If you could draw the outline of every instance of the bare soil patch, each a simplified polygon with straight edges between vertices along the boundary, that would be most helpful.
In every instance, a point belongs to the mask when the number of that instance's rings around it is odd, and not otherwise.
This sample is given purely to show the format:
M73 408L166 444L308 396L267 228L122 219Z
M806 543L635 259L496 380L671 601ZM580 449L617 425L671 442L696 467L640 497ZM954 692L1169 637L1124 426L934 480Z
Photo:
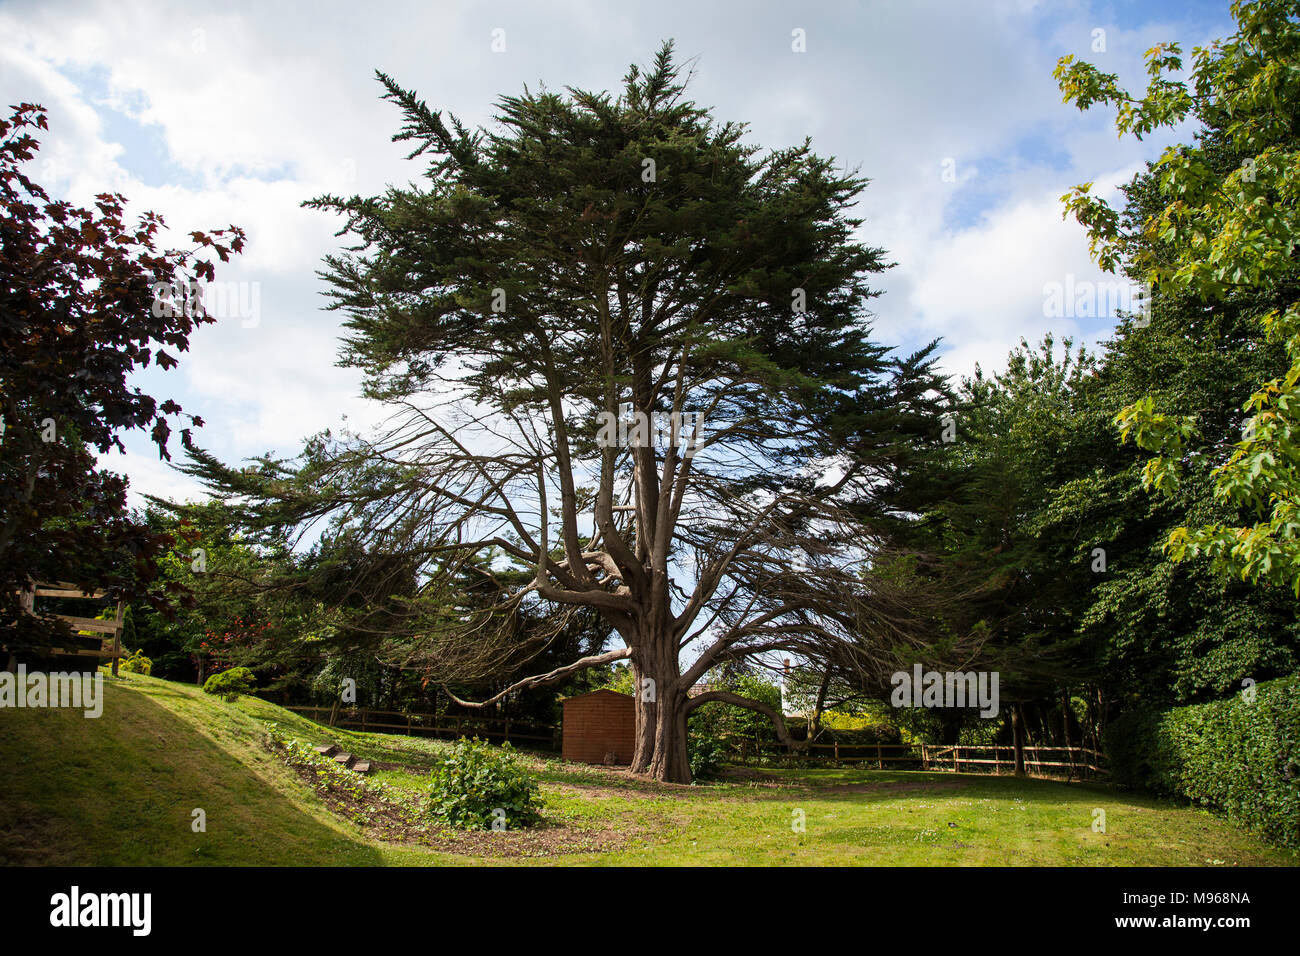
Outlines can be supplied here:
M390 843L423 846L436 851L482 857L540 857L614 850L649 832L648 827L623 821L606 827L575 827L562 822L546 821L536 827L514 831L465 830L443 827L425 815L422 797L400 789L375 785L361 778L353 780L349 774L320 773L316 768L287 759L285 763L301 781L320 797L329 811L358 825L369 839ZM375 768L419 773L426 769L390 762L376 762ZM269 749L285 758L285 752L268 742ZM612 791L625 797L626 791Z
M642 828L622 826L615 828L575 828L563 824L545 823L540 826L520 831L470 831L446 830L424 834L417 840L412 841L439 851L480 857L539 857L608 851L623 847L639 834Z

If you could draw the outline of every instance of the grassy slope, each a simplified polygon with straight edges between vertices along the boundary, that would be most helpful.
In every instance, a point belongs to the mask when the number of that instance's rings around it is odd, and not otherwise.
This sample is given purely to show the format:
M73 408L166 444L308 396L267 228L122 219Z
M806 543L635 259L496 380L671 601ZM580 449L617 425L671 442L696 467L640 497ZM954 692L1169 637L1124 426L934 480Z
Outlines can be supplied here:
M662 786L599 768L528 757L542 778L547 816L571 850L588 837L622 844L602 851L549 855L549 843L538 843L531 856L487 857L376 843L352 823L335 816L260 744L266 720L307 743L329 740L365 757L404 765L375 775L378 780L418 793L424 785L423 770L443 744L423 739L328 730L256 698L228 705L187 686L135 676L121 681L106 679L104 715L96 720L57 710L0 710L0 863L128 865L132 864L411 865L478 862L573 864L873 864L1294 865L1297 855L1271 848L1208 814L1094 786L966 775L840 770L776 771L761 781L737 781L694 788ZM191 832L191 809L207 811L207 833ZM1096 806L1106 810L1107 834L1090 830ZM794 810L803 810L806 833L793 832Z
M132 678L129 689L106 678L104 712L99 719L85 719L78 710L13 710L0 714L0 862L58 865L194 864L245 865L266 863L357 864L380 862L380 854L333 820L304 788L297 787L257 743L261 727L240 708L228 707L188 687L144 678ZM207 813L207 833L193 833L191 811L199 807Z

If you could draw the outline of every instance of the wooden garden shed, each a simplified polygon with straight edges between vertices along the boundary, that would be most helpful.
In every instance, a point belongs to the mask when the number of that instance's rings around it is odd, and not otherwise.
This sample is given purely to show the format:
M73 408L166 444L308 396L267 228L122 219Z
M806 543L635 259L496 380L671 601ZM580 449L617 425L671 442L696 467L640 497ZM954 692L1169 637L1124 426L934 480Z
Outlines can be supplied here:
M601 689L565 699L563 703L562 732L562 755L564 759L595 764L630 765L635 747L635 702L632 696L605 689Z

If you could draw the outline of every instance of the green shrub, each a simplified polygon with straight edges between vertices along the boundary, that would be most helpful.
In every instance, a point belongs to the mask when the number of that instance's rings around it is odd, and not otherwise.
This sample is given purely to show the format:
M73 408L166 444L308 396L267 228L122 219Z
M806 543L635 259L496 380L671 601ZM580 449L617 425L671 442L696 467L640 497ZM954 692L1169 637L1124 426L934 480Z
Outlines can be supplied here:
M722 762L725 752L724 743L704 725L695 726L694 721L688 735L688 755L691 774L694 780L705 780L716 776Z
M253 673L247 667L235 667L208 677L203 686L203 692L222 697L228 701L233 701L243 694L249 694L254 690L256 683Z
M738 756L742 749L751 754L782 747L771 720L766 714L718 701L711 701L692 709L689 719L688 751L695 777L707 777L724 755ZM781 689L763 676L744 672L716 674L712 684L719 689L729 690L743 697L764 703L778 711L782 706ZM705 746L704 740L713 740L717 746ZM694 768L698 762L704 773L695 773ZM709 754L716 749L717 755Z
M518 829L534 825L541 820L538 786L534 777L518 763L508 741L498 748L476 738L472 740L461 738L447 755L435 763L431 778L429 811L438 820L450 826L466 829L494 829L494 821L500 821L495 828Z
M137 673L147 676L151 675L153 660L144 655L142 647L129 656L121 660L119 664L119 672Z
M1300 848L1300 676L1258 684L1253 703L1240 694L1228 699L1156 713L1139 711L1126 715L1111 725L1106 741L1113 777L1120 783L1157 793L1184 798L1222 813L1235 822L1255 830L1273 843Z

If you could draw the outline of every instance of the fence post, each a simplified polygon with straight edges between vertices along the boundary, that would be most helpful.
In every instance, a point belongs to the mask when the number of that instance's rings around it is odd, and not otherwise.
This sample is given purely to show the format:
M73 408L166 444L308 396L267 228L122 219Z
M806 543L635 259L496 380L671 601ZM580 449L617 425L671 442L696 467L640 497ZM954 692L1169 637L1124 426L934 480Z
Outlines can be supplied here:
M877 752L878 764L878 769L883 770L883 759L881 746L879 741L877 741L876 748Z
M119 662L121 646L121 637L124 626L124 606L122 600L118 599L115 617L115 628L113 642L113 654L111 666L111 672L114 677L119 676Z

